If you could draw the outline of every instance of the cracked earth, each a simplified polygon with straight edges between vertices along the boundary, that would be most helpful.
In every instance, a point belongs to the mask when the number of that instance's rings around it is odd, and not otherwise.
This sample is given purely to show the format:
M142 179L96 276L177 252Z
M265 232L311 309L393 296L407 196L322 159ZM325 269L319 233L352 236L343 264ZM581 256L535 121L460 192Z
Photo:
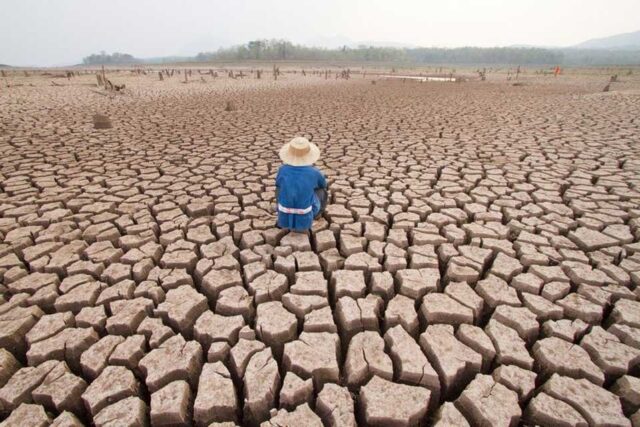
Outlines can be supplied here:
M0 88L0 407L2 426L176 426L419 426L606 426L640 426L640 78L631 75L603 94L606 76L575 72L557 78L525 75L524 86L514 86L499 74L485 82L417 83L355 77L348 81L287 72L277 80L211 78L182 83L182 78L110 72L109 79L126 85L125 94L107 95L90 90L96 76L88 73L53 86L46 76L8 76L15 86ZM307 136L323 150L318 165L330 181L330 205L308 236L274 228L274 182L280 146L295 135ZM113 127L94 129L93 115L106 114ZM225 111L228 100L238 109Z

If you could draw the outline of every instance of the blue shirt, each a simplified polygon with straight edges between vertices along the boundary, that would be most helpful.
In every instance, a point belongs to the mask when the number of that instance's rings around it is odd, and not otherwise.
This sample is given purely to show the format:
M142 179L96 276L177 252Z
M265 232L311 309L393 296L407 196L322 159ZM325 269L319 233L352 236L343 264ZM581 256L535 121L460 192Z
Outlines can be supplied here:
M305 209L311 206L313 210L306 214L291 214L278 211L278 226L298 231L302 231L310 229L312 225L313 219L320 209L320 203L313 190L319 188L326 188L327 184L324 175L316 168L312 166L293 166L285 164L279 168L276 178L276 186L278 190L278 203L286 208Z

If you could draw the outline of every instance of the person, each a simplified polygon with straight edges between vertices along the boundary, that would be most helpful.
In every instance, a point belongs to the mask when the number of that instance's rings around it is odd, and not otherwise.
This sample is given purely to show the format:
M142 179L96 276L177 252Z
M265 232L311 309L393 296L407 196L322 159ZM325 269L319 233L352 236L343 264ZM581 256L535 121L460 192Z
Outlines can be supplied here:
M314 218L320 216L326 206L328 196L326 179L320 170L312 165L320 158L320 148L303 137L296 137L283 146L279 152L279 156L283 163L278 170L276 177L277 223L278 227L299 232L305 232L311 229Z

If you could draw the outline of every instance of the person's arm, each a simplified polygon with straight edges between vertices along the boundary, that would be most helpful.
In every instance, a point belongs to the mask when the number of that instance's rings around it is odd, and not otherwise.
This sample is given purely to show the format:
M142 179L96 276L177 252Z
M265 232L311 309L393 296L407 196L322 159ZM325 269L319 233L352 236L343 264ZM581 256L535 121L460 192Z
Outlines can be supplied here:
M275 195L276 203L278 202L280 197L281 179L281 170L282 168L280 167L277 172L275 183L276 186L275 191Z
M318 169L317 168L318 176L318 188L327 189L327 182L325 177L323 173Z
M277 172L275 182L276 188L279 188L281 184L281 169L283 168L279 167Z

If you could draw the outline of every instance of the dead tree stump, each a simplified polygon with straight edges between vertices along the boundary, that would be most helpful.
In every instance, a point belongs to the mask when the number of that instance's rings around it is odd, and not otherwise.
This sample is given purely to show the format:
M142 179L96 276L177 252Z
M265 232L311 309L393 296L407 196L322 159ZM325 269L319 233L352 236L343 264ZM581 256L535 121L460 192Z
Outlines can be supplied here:
M94 128L97 129L107 129L112 128L112 124L109 118L106 116L102 114L95 114L93 117Z

